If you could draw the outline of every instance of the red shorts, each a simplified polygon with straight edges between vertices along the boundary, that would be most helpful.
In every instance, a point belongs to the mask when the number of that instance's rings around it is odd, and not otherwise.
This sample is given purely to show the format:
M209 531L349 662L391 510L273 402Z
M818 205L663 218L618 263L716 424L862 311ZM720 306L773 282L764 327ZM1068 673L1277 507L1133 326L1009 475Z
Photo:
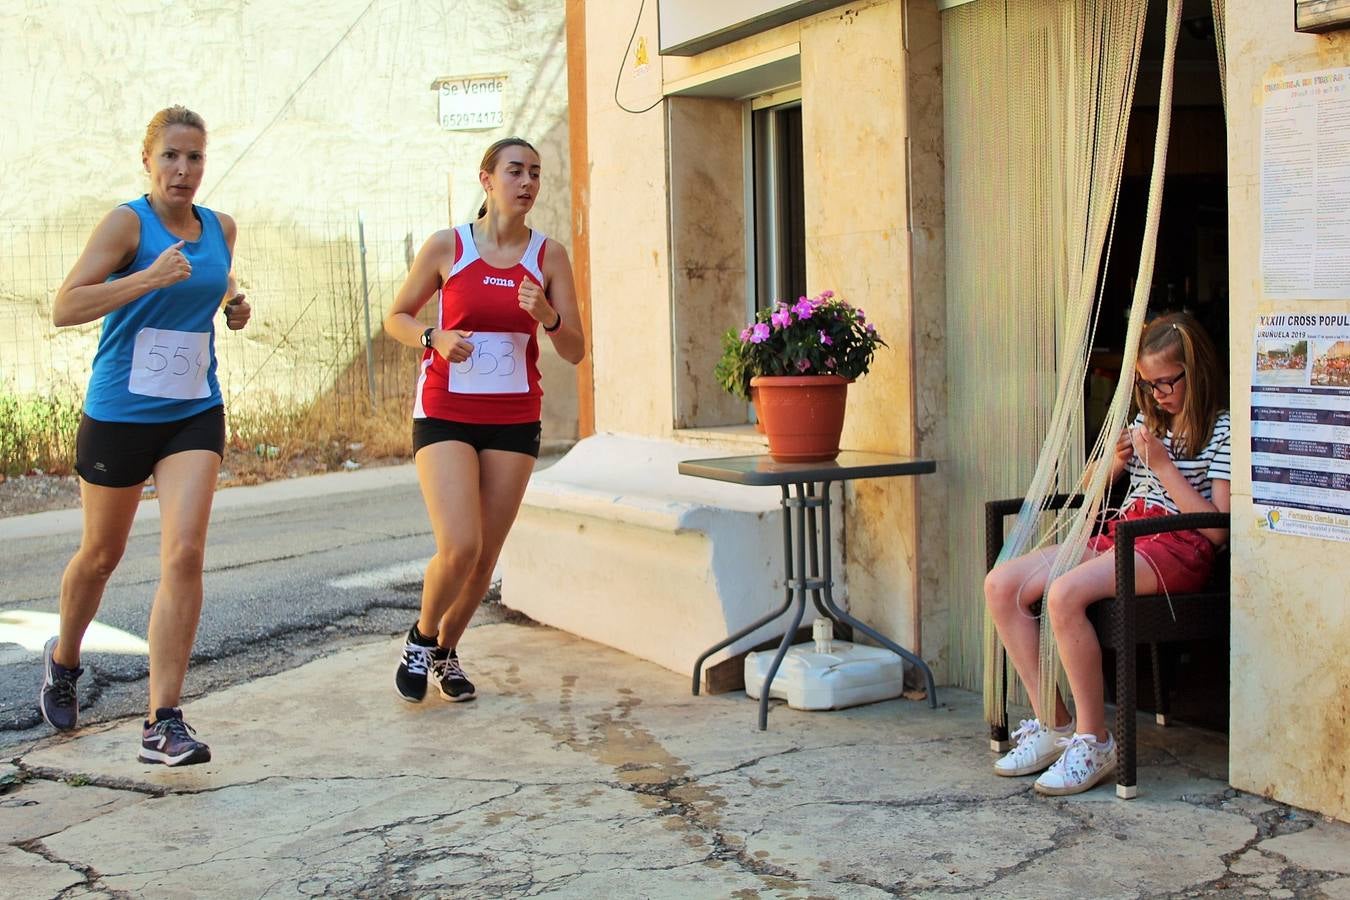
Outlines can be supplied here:
M1135 554L1145 558L1159 580L1158 593L1191 593L1203 589L1209 580L1216 552L1214 544L1198 530L1183 530L1143 536L1134 541ZM1143 498L1137 498L1124 510L1122 518L1128 520L1171 515L1165 508L1157 505L1145 505ZM1099 553L1113 551L1116 520L1110 520L1104 532L1089 539L1088 548Z

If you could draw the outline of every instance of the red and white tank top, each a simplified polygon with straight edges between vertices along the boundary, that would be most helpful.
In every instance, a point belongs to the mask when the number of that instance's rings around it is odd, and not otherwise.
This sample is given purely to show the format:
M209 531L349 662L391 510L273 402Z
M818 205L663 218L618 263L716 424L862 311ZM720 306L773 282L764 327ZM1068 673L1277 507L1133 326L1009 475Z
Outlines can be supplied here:
M546 236L534 230L521 260L509 268L492 267L479 256L469 224L456 227L456 259L439 293L438 328L473 331L468 340L476 346L473 355L463 363L451 364L432 349L424 350L415 397L414 418L436 418L476 424L519 424L539 421L542 393L538 363L537 321L519 306L518 292L522 279L528 278L543 286L542 267Z

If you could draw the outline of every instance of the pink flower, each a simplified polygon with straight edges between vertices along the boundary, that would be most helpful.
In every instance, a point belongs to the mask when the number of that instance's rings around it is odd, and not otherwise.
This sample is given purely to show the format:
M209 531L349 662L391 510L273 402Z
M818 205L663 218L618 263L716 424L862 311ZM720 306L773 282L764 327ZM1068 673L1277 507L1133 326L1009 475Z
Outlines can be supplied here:
M870 335L875 335L876 331L875 326L869 322L865 327L866 333Z
M739 338L742 344L750 340L752 333L752 326L747 326L740 334Z
M865 311L860 308L855 310L857 320L861 323L866 322Z
M832 370L837 367L837 361L835 357L831 356L825 359L824 362L825 367Z
M807 298L803 297L792 307L792 312L796 314L799 319L805 319L810 318L816 307Z
M824 346L833 346L833 341L824 330L820 330L819 333L821 344Z
M769 326L763 323L756 323L751 330L750 342L757 344L762 342L768 339L770 335L770 330Z
M806 372L811 366L810 362L807 359L803 358L797 361L795 365L799 372Z
M771 321L776 328L780 328L787 327L791 322L791 312L787 307L782 307L771 315Z

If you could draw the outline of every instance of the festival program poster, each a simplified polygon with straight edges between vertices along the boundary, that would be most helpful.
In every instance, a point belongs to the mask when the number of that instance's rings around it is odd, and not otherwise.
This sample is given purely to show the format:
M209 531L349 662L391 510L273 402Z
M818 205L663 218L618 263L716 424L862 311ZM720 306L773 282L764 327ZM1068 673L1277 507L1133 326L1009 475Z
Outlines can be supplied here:
M1287 75L1263 82L1261 189L1262 233L1261 254L1262 295L1269 300L1350 300L1350 67Z
M1252 494L1257 516L1257 527L1279 533L1350 542L1350 313L1342 314L1279 314L1259 317L1256 329L1251 405Z

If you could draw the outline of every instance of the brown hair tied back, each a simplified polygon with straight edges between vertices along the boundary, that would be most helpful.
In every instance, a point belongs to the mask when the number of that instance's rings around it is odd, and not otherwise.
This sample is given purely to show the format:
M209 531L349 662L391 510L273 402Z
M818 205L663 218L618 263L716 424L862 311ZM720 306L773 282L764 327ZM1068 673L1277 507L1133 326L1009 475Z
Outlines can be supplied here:
M519 146L526 148L538 155L538 151L525 139L518 137L508 137L499 140L490 145L484 155L480 164L480 171L490 173L495 170L501 152L508 147ZM486 199L478 212L478 218L481 218L487 214Z
M172 126L181 125L195 128L206 135L206 128L203 117L181 105L175 105L161 110L154 115L147 127L143 144L143 154L148 157L163 131Z
M1141 339L1138 357L1160 356L1181 366L1185 374L1186 389L1182 409L1169 422L1153 400L1151 393L1135 383L1134 402L1143 413L1146 426L1161 439L1171 425L1173 455L1178 458L1194 458L1209 442L1223 402L1217 352L1211 340L1194 317L1183 312L1160 316L1146 325Z

